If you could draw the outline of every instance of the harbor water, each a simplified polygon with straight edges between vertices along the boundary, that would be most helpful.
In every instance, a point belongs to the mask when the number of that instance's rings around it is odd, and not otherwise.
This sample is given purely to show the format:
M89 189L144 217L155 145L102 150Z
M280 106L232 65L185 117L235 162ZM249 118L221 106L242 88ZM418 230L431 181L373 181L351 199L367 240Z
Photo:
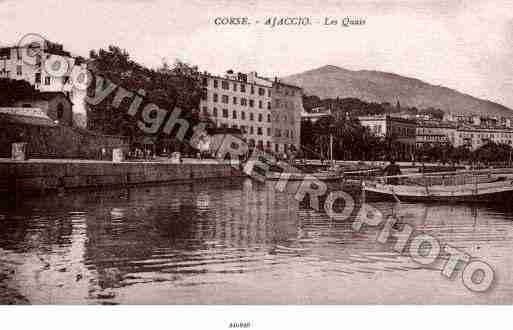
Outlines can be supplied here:
M351 229L352 218L342 220L332 219L323 211L312 210L286 192L277 192L274 188L275 183L261 183L239 178L122 189L110 189L27 197L14 201L4 198L0 203L0 303L57 304L488 304L513 304L513 212L506 206L451 204L399 204L392 202L377 202L372 205L385 214L398 214L401 221L435 237L443 244L449 244L492 266L495 273L495 283L487 292L479 293L468 290L461 281L461 268L451 280L441 275L443 260L428 267L418 264L405 254L398 254L393 249L394 241L383 244L375 240L380 228L369 228L356 232ZM353 194L357 208L360 204L359 195Z

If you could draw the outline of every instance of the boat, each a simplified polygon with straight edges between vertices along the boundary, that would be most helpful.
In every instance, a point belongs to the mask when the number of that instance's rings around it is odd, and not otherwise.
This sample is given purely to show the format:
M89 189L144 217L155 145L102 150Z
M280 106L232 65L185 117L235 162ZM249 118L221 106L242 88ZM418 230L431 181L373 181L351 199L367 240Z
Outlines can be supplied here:
M266 176L266 180L279 180L281 179L291 181L322 181L326 182L333 181L355 180L359 181L359 178L366 177L377 173L381 173L382 169L380 168L372 168L361 170L344 171L342 167L329 168L329 169L311 173L297 172L268 172Z
M321 171L312 173L294 172L295 173L289 172L268 172L266 178L266 179L271 181L276 180L301 181L336 181L344 179L344 175L337 172L327 170L329 171Z
M492 202L501 203L513 201L513 173L509 170L500 170L496 171L486 170L484 171L473 171L445 172L424 174L402 175L377 177L372 180L364 180L362 183L362 189L366 198L392 198L401 201L428 202ZM395 184L389 184L392 180Z

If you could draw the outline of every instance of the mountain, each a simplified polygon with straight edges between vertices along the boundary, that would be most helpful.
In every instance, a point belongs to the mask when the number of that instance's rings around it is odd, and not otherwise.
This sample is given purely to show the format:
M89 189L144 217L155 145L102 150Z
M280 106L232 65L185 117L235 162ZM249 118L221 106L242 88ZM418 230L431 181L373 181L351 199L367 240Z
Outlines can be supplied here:
M441 109L445 112L504 116L508 117L513 116L513 110L493 102L473 97L445 87L432 85L417 79L406 77L391 73L365 70L353 71L330 65L282 78L283 81L302 87L307 95L316 95L322 98L341 98L354 97L369 102L389 102L394 106L398 100L402 106L413 107L420 109L432 107Z

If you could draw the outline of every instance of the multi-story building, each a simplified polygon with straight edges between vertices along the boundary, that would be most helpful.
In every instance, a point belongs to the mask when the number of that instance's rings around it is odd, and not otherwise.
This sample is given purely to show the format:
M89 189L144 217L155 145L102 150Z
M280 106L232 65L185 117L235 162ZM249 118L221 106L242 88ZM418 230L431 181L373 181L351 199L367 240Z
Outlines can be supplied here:
M201 75L202 84L204 89L203 97L200 103L200 111L211 119L217 127L237 128L241 130L244 138L250 146L279 153L284 153L290 150L292 145L298 150L300 146L300 123L303 110L301 88L280 82L276 79L272 80L258 76L255 71L248 74L236 73L230 70L224 77L211 75L206 73Z
M0 48L0 78L8 78L18 80L24 80L30 83L37 90L43 92L62 92L70 99L73 104L73 113L85 114L85 91L80 91L74 88L70 79L71 72L76 65L83 65L68 52L64 50L62 45L48 41L38 43L33 43L29 45L22 45ZM53 56L58 56L60 61L67 63L67 70L61 74L57 75L49 74L45 64Z
M416 140L416 121L409 119L392 116L388 114L387 115L363 116L358 117L361 125L368 128L370 132L378 136L394 138L401 146L401 150L400 151L403 157L409 157L414 151Z
M470 150L474 150L490 142L512 145L513 137L513 129L504 127L484 127L465 125L460 125L455 134L455 140L454 145L455 147L464 146L468 147Z
M455 123L438 121L428 120L430 121L417 121L416 134L416 147L420 148L424 145L434 145L455 144L456 134L457 125Z

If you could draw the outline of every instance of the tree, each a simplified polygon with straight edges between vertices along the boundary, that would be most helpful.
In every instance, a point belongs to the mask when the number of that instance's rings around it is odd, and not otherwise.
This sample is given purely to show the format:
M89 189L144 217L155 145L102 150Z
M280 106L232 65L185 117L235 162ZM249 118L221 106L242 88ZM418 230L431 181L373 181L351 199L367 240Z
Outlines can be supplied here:
M13 106L14 103L20 99L29 98L37 94L38 92L29 82L22 80L15 80L7 78L0 78L0 106L5 107Z
M89 87L88 94L93 95L100 77L113 83L128 91L138 94L143 99L140 109L151 103L170 112L177 107L182 109L181 118L187 120L191 126L195 126L201 119L198 110L200 101L203 91L200 85L198 68L177 60L172 68L165 62L162 67L155 70L143 66L133 61L125 50L115 46L109 46L107 50L101 49L97 51L93 50L90 53L91 60L88 64L88 68L92 71L96 79ZM129 115L128 111L131 101L125 101L118 107L113 107L112 104L116 93L114 92L97 105L89 105L88 113L90 120L89 127L105 134L129 136L133 142L141 141L147 135L136 125L141 115L133 116ZM158 150L162 148L163 144L176 146L173 136L176 130L169 135L159 131L152 136ZM192 130L188 130L187 140L192 134Z
M511 156L512 150L511 146L504 144L497 144L491 141L486 144L482 146L475 150L472 154L473 158L484 163L503 162L509 161Z

